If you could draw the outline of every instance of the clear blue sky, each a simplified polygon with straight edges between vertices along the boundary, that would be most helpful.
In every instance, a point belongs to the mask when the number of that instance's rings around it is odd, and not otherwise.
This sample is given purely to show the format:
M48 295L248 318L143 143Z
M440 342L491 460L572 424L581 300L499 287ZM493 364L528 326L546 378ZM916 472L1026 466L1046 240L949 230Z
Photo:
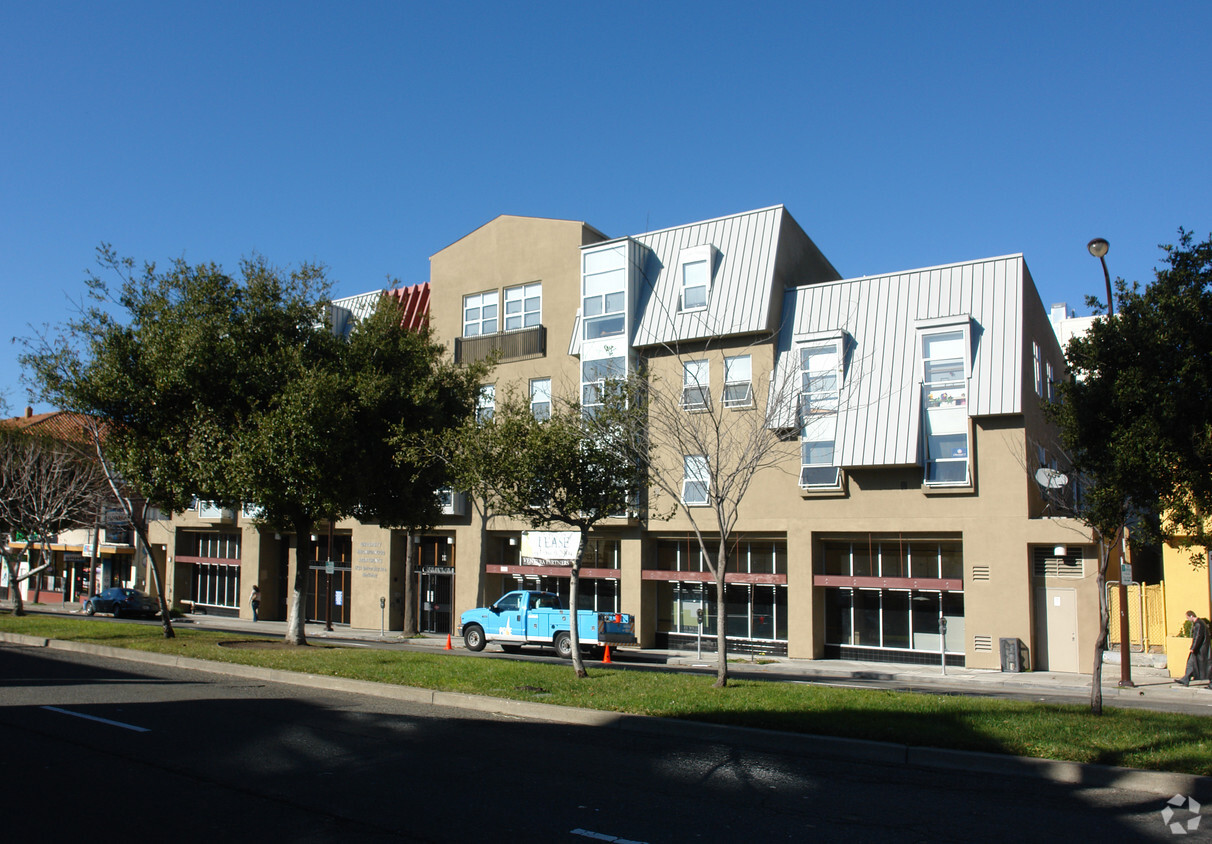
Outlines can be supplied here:
M1203 239L1212 229L1211 2L565 3L280 2L9 2L0 8L0 386L14 414L27 404L11 339L66 318L101 241L138 260L216 261L234 271L240 258L258 251L277 264L326 263L338 297L381 287L389 275L410 283L428 280L428 256L500 213L579 219L614 237L783 203L845 277L1023 252L1046 305L1064 299L1084 314L1083 295L1104 291L1100 267L1084 247L1094 235L1109 239L1111 274L1146 281L1181 224Z

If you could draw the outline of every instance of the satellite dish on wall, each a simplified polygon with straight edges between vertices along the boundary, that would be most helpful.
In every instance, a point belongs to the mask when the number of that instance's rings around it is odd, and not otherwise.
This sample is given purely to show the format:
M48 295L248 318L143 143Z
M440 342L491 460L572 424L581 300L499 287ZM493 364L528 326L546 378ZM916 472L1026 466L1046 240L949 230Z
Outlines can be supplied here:
M1068 477L1063 473L1055 469L1043 467L1035 471L1035 479L1040 486L1049 489L1057 489L1065 486L1068 482Z

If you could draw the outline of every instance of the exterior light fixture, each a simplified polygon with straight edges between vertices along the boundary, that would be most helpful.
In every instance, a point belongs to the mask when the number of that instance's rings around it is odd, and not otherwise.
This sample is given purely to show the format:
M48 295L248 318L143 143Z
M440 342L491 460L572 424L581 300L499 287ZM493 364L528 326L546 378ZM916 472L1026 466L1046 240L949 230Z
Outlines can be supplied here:
M1053 548L1054 556L1058 557L1062 557L1066 556L1067 550L1066 546L1062 545L1058 545Z
M1099 259L1103 269L1106 287L1108 317L1114 316L1112 288L1106 263L1105 257L1109 250L1109 243L1106 239L1100 238L1094 238L1088 242L1087 248L1090 254Z

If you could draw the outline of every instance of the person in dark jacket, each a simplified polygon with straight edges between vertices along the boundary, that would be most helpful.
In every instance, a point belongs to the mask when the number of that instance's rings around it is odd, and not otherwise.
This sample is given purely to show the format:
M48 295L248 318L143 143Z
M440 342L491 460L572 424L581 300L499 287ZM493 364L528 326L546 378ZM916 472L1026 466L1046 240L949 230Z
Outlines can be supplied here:
M1185 686L1189 686L1191 679L1200 680L1209 679L1209 643L1207 627L1203 620L1199 619L1193 611L1188 610L1186 616L1191 625L1191 632L1192 642L1184 675L1175 681ZM1208 685L1212 689L1212 682Z

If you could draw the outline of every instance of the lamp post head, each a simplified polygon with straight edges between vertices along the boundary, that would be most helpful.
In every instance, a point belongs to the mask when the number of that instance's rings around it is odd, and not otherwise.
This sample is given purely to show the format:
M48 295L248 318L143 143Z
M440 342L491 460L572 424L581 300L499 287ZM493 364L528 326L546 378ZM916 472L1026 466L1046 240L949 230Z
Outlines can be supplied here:
M1091 255L1097 258L1103 258L1107 253L1109 249L1109 245L1108 241L1102 238L1095 238L1088 242L1087 248Z

